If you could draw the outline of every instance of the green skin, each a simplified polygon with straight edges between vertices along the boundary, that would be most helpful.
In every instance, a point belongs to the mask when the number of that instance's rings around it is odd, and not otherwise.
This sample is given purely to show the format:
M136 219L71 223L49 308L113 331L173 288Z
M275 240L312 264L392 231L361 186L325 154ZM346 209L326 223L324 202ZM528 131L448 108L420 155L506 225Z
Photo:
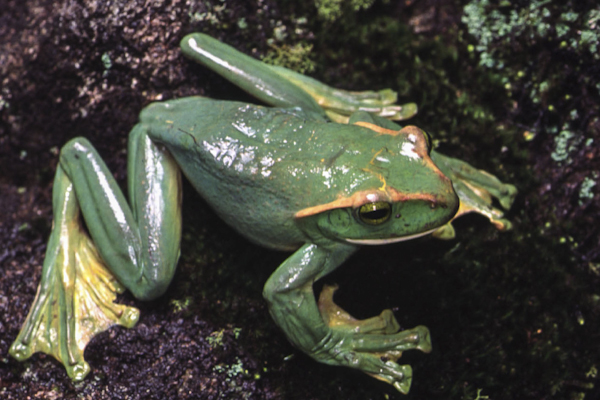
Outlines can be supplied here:
M163 294L171 281L179 255L181 232L181 170L223 220L254 242L267 247L295 251L269 278L263 290L273 319L296 347L323 363L357 368L392 385L407 394L412 376L410 366L394 362L408 349L431 350L428 328L422 327L401 331L390 310L366 320L357 321L333 303L333 288L325 287L317 303L312 284L341 265L362 244L382 244L415 238L432 232L439 237L452 237L451 219L471 210L485 215L501 229L511 228L500 211L490 206L492 196L508 209L517 191L484 172L432 151L429 136L416 127L401 127L388 119L406 119L417 111L413 104L397 106L394 92L342 92L286 69L265 65L208 36L197 33L186 36L181 43L183 54L222 75L271 107L193 97L151 104L140 114L140 121L130 132L128 154L128 202L90 142L76 137L62 148L53 194L54 223L37 298L10 353L20 361L41 350L61 360L73 380L81 380L91 370L82 353L91 337L115 324L134 326L139 315L136 309L111 303L116 293L128 288L138 299L153 299ZM86 233L79 216L83 216L90 238Z

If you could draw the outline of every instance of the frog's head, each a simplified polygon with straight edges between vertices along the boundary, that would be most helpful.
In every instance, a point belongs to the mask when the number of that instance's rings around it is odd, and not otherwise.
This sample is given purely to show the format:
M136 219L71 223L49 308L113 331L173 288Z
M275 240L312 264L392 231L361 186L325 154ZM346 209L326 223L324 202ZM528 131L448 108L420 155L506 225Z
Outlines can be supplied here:
M408 240L431 233L452 219L459 207L459 200L453 188L451 180L442 173L429 156L431 148L431 140L425 132L414 126L408 126L397 132L366 123L357 123L362 126L378 132L378 136L389 136L385 138L376 138L368 160L352 161L361 163L360 171L361 177L344 183L340 180L338 186L344 189L343 194L334 200L298 211L295 216L297 221L313 241L326 240L344 241L355 244L376 245Z

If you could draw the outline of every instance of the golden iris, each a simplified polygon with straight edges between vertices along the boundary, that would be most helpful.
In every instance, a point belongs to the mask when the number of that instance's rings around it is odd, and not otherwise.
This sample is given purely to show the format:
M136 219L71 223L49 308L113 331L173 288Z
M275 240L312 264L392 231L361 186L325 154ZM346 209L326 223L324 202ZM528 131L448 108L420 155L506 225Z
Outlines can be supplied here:
M391 204L381 201L376 202L368 203L361 206L358 210L358 215L361 221L369 225L379 225L389 220L391 215Z

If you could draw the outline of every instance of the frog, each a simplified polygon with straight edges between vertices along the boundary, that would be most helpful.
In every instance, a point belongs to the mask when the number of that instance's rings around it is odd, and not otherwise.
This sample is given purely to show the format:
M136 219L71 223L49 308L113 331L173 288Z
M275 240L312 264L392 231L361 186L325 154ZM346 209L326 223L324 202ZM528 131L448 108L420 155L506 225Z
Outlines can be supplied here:
M500 231L512 228L499 207L509 210L517 192L515 186L500 181L495 176L435 151L430 134L415 126L398 124L417 113L416 103L397 104L397 93L390 89L357 92L337 89L287 68L266 64L204 33L190 33L179 43L184 56L225 78L257 99L257 104L195 96L152 103L142 110L129 136L127 154L127 198L92 144L84 137L73 138L61 148L52 191L53 221L36 298L9 353L21 362L37 352L47 353L62 363L72 381L82 381L92 370L84 358L85 347L93 337L115 325L133 328L140 317L137 307L115 303L116 296L127 289L139 300L153 300L163 295L171 282L179 259L182 230L182 173L223 222L257 245L291 252L266 281L262 292L274 321L294 346L320 363L357 369L389 384L402 393L408 393L412 382L412 368L397 362L405 350L419 350L428 354L432 349L430 334L424 325L402 330L390 308L373 317L359 321L333 301L336 286L326 285L316 294L313 284L334 271L362 246L384 245L428 236L446 240L456 236L451 221L472 211L488 218Z

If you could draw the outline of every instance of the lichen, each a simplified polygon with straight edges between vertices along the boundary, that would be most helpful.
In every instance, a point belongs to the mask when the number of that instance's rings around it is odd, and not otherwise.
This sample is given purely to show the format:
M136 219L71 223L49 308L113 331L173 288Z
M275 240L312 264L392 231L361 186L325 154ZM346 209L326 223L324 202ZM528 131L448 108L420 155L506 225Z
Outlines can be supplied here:
M590 200L594 198L593 188L597 185L597 181L599 176L598 172L594 171L590 175L585 177L581 185L579 192L579 205L583 205Z
M557 162L561 162L566 161L567 164L571 162L569 158L569 154L576 150L581 141L581 136L576 135L573 131L565 128L558 133L555 137L555 148L551 155L552 159Z
M559 6L547 0L535 0L525 7L507 7L511 3L498 5L491 4L489 0L475 0L465 5L462 21L467 27L470 34L478 40L475 48L480 54L480 65L490 68L502 69L504 65L504 58L510 54L500 54L496 46L501 43L507 43L516 39L523 40L531 44L561 38L566 38L561 43L562 47L576 49L580 46L588 51L593 58L600 61L600 55L597 50L600 42L600 8L594 9L582 14L570 10L560 13L560 22L556 22L555 15Z
M200 7L200 9L196 10L191 7L187 14L191 22L209 22L212 26L225 28L227 24L222 21L225 21L230 12L226 3L214 5L208 2L204 3L191 3L195 7Z
M239 358L236 358L236 362L234 364L226 366L221 364L214 367L213 370L218 373L224 373L230 378L234 377L241 374L248 373L244 369L243 364Z

